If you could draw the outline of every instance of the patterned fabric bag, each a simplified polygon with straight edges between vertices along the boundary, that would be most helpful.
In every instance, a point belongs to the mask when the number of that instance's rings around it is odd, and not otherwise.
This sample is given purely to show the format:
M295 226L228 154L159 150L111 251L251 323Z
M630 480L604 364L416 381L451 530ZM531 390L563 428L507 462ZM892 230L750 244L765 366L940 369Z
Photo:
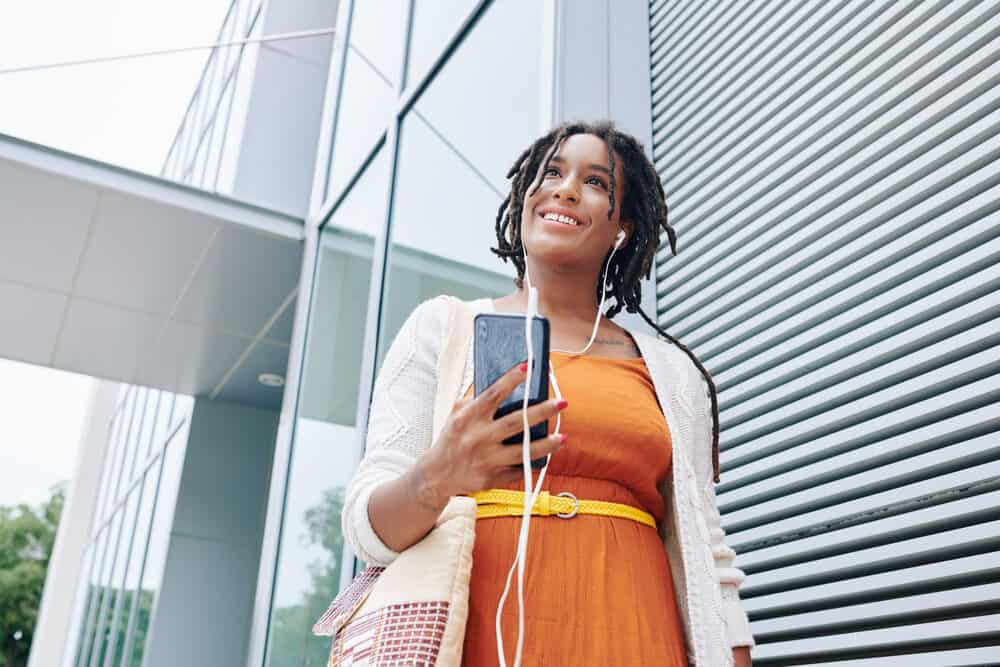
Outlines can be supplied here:
M457 496L451 499L429 534L404 551L386 567L369 567L355 578L337 597L313 627L313 634L333 637L329 662L330 667L374 667L378 665L406 665L416 667L460 667L468 609L468 600L476 517L476 501L471 497ZM438 359L438 388L434 403L433 430L435 440L460 390L472 327L472 315L461 301L449 297L449 332Z
M423 667L456 667L460 666L468 608L468 599L476 516L476 501L468 497L454 497L442 513L434 529L419 542L404 551L387 568L369 567L357 577L335 600L313 628L314 634L333 637L329 666L409 665Z

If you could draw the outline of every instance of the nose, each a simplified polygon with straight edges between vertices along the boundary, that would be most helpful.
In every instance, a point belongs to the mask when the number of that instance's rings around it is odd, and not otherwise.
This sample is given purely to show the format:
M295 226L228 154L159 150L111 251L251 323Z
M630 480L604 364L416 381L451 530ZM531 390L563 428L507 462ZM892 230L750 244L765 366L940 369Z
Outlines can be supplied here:
M553 194L556 199L563 199L575 202L579 202L579 193L575 186L575 181L570 178L562 178L559 182Z

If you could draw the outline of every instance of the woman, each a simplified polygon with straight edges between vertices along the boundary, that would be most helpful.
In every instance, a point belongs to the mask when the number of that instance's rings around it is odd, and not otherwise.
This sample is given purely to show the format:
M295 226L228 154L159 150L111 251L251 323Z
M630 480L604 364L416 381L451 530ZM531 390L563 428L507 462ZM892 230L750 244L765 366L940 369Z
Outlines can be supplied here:
M609 123L573 123L555 128L523 152L508 174L513 185L496 218L497 255L517 267L516 291L497 300L481 299L468 304L473 311L524 314L527 306L525 276L537 290L539 312L550 320L552 350L587 351L583 354L552 352L550 362L565 400L552 400L527 409L530 424L550 419L550 436L531 443L531 459L551 455L542 489L621 507L643 519L580 513L568 520L551 516L533 519L526 561L524 665L749 665L753 639L737 593L743 574L730 565L735 554L724 544L712 483L717 480L718 414L714 383L692 353L657 328L669 342L625 330L610 319L624 308L657 327L640 308L640 278L649 276L662 227L676 253L676 240L657 175L638 142ZM447 327L448 307L445 297L423 302L407 320L390 349L376 383L365 458L349 488L343 514L344 536L364 562L385 565L429 532L449 498L497 488L523 490L520 447L503 446L500 441L523 430L521 411L494 421L494 409L524 378L522 367L511 370L481 396L471 396L472 359L467 360L464 398L456 403L436 442L430 442L437 356ZM520 517L506 516L477 520L463 663L479 666L498 662L494 622L497 605L516 547ZM509 657L517 630L516 599L501 612L506 653ZM606 286L615 300L605 316L598 315ZM556 414L561 416L561 433L552 433Z

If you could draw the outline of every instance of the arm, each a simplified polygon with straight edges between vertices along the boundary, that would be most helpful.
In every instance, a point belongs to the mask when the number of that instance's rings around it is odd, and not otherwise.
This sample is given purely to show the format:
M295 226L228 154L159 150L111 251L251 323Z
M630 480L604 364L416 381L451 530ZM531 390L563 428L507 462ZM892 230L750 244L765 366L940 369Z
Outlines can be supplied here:
M406 320L387 352L375 384L369 416L365 455L347 490L342 515L342 525L345 539L360 559L372 565L387 565L397 557L400 550L430 530L439 514L429 507L410 502L418 479L414 467L421 454L430 446L431 438L433 403L437 382L436 375L437 353L446 329L448 305L445 298L440 297L420 304ZM412 521L399 535L395 529L402 523L394 518ZM375 522L370 519L372 498L380 488L375 504Z
M507 484L523 477L520 448L503 446L504 439L522 430L523 411L517 410L495 421L492 417L501 401L518 385L524 383L524 369L514 367L476 398L457 401L431 447L438 352L445 333L448 304L443 298L424 303L409 317L387 354L373 394L365 458L349 488L342 516L345 538L363 561L385 566L428 533L451 497ZM530 407L526 412L531 425L544 421L566 406L566 402L552 400ZM529 459L541 458L558 448L563 439L558 433L531 443Z

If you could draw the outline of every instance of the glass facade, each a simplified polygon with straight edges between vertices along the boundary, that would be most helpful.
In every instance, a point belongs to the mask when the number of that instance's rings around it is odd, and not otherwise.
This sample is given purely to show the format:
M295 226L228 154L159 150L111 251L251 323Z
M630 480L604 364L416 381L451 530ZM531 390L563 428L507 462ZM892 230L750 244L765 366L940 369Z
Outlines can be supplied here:
M200 80L193 94L161 171L161 176L210 191L230 194L232 189L253 76L260 43L251 43L217 47L210 52ZM216 41L223 43L258 37L261 33L263 0L232 0Z
M185 428L193 403L191 398L144 387L122 385L109 429L109 439L91 536L85 558L71 640L75 641L75 651L67 654L67 664L76 667L140 667L161 576L186 443Z
M286 387L285 408L291 406L294 426L278 437L288 437L287 458L276 460L271 479L287 479L279 524L267 527L277 531L274 580L267 611L267 634L253 639L264 642L264 663L270 667L299 667L326 663L330 639L311 635L311 626L359 565L344 551L339 518L345 489L361 457L363 431L374 375L383 354L410 311L423 300L445 293L468 298L499 295L512 289L512 271L488 250L495 242L494 219L506 188L505 173L522 149L538 134L541 113L537 104L510 105L510 100L538 100L543 6L533 0L507 0L501 3L453 3L395 2L352 4L347 44L338 35L334 47L342 78L327 104L335 104L334 123L322 205L314 213L319 229L305 251L312 258L311 291L300 290L300 297L309 299L298 315L308 317L298 340L304 347L298 385ZM511 49L510 34L519 34L518 48ZM431 67L447 52L451 54L441 67ZM422 88L416 99L408 91Z

